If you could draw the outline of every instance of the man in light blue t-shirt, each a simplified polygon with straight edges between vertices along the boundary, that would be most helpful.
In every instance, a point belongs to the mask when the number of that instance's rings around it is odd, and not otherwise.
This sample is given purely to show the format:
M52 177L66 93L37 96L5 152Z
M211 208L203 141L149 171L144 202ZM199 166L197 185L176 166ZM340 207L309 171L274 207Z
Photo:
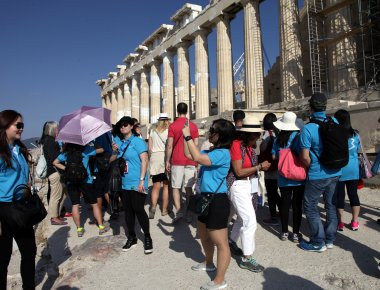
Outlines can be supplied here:
M306 251L321 252L333 248L333 242L335 241L338 221L336 211L336 198L335 191L338 180L341 173L341 169L330 169L325 167L319 160L323 150L323 146L318 124L311 122L305 125L300 135L301 160L308 168L308 176L305 184L304 201L304 211L309 224L310 234L310 242L301 241L300 247ZM327 99L325 95L321 93L315 93L309 100L311 119L314 118L323 122L327 117L325 113ZM318 203L321 195L323 195L327 217L326 228L322 223L318 209Z

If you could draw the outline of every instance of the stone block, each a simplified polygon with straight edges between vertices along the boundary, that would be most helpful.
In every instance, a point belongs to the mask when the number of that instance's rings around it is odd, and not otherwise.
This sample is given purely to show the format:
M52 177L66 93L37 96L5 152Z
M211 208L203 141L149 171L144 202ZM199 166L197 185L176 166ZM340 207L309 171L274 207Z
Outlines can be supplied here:
M358 103L353 105L352 105L348 107L349 112L350 111L357 110L361 110L368 109L368 103Z
M380 106L380 101L372 101L374 102L369 102L368 104L368 108L379 108Z

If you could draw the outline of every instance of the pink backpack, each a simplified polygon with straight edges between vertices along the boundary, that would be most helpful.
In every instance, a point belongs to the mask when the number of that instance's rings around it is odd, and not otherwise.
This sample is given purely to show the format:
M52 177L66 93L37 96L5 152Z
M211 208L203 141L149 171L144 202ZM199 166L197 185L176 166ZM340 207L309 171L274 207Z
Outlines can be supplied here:
M292 152L290 148L285 148L287 149L281 149L279 152L279 159L278 168L279 174L288 179L298 181L302 181L306 180L307 175L307 171L305 167L301 162L297 156Z

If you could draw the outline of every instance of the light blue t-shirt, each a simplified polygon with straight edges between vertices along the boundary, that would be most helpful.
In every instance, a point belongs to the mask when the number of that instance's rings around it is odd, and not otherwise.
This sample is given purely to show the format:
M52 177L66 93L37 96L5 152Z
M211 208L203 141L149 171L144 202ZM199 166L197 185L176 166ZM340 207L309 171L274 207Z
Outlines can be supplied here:
M354 180L359 180L359 166L358 153L361 148L360 140L358 135L356 132L352 137L348 139L349 156L349 160L348 164L344 167L342 169L342 174L339 180L341 181Z
M103 148L105 152L111 154L112 152L112 137L111 132L108 132L96 138L93 142L96 148ZM97 168L97 164L95 161L94 163L94 173L100 172L99 171L99 169Z
M299 155L300 151L299 142L299 137L298 132L293 132L289 137L288 143L287 143L285 147L280 148L277 142L277 139L274 141L272 149L272 154L276 156L277 160L279 157L279 153L281 149L285 149L291 147L292 150L297 152ZM299 181L288 179L284 177L280 174L277 175L278 185L280 187L299 186L304 184L304 181Z
M82 153L83 158L82 161L83 164L86 169L87 173L87 178L83 183L91 184L93 183L93 179L91 171L89 165L89 160L91 156L95 156L96 154L96 149L94 146L86 145L84 150ZM64 164L66 162L67 158L67 153L61 153L57 158L60 162L60 163Z
M16 193L16 199L20 199L22 196L22 191L18 191L21 187L22 189L22 185L27 185L28 183L29 170L28 165L24 157L20 151L20 147L18 145L12 146L14 147L9 146L11 153L11 167L7 168L6 164L2 158L0 158L0 202L11 202L13 198L13 194Z
M316 155L321 156L323 150L323 146L320 134L319 133L319 125L314 123L307 123L303 128L300 135L300 149L308 149L310 154L311 162L308 172L308 180L317 180L329 178L336 177L341 175L341 169L331 169L327 168L320 163ZM322 121L327 118L324 112L316 112L310 116L312 118L316 118ZM332 119L337 123L338 123L335 118Z
M114 138L114 142L118 145L118 158L122 157L126 160L128 168L128 172L123 175L122 179L122 189L127 190L137 190L138 186L140 182L141 162L140 155L148 150L145 141L140 138L135 136L132 134L130 138L122 140ZM145 174L144 185L145 189L149 188L148 187L148 177L147 173ZM125 153L123 153L125 148L129 145Z
M231 159L230 153L228 149L216 149L209 151L210 150L205 150L200 153L207 154L211 162L211 166L201 166L201 178L200 191L203 193L227 193L227 185L226 178L229 171Z
M95 145L96 145L104 149L105 152L112 153L112 136L110 132L108 132L98 137L94 140Z

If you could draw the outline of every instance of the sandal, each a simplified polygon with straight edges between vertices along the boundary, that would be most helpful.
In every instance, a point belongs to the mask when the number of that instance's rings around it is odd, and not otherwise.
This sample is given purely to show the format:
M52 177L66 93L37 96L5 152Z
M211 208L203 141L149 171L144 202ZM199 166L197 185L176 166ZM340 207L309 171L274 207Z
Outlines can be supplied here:
M60 219L59 220L55 220L51 219L51 225L66 225L69 224L65 221Z

